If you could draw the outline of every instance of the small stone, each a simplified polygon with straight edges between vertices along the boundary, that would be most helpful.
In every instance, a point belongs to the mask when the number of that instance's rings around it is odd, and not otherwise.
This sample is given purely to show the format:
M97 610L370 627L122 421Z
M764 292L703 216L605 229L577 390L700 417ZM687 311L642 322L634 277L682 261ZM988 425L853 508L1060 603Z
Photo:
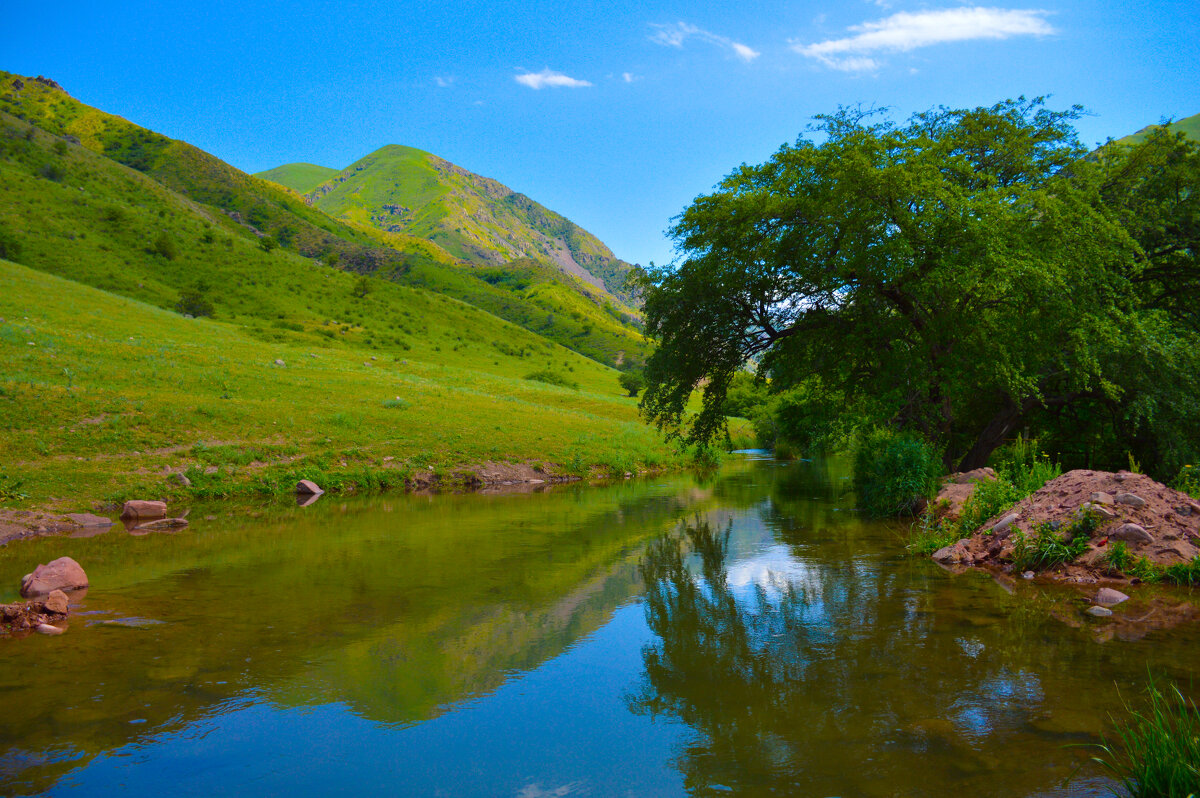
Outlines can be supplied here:
M169 477L169 480L183 487L190 487L192 483L188 477L184 473L176 472Z
M1006 537L1011 532L1010 528L1021 516L1017 513L1010 513L1004 516L991 527L989 531L994 535L1001 537Z
M1128 600L1129 596L1119 591L1105 587L1099 589L1094 599L1094 603L1104 606L1114 606Z
M285 361L281 359L274 360L274 365L277 367L286 367Z
M944 547L935 552L931 557L937 562L947 564L960 564L966 562L970 562L970 556L967 550L968 541L965 538L955 543Z
M166 503L161 501L139 500L132 500L124 503L123 509L120 518L125 519L148 518L161 518L166 516Z
M296 484L296 494L322 495L325 492L311 480L303 479Z
M1105 607L1095 605L1088 608L1087 612L1096 617L1107 617L1113 615L1113 611Z
M65 630L49 624L39 624L35 629L36 632L45 635L54 636L63 634Z
M1035 575L1034 571L1024 571L1021 576L1024 580L1030 580L1034 579Z
M1092 503L1103 504L1113 504L1113 496L1105 492L1095 492L1090 495L1089 499Z
M1200 515L1200 503L1194 502L1189 502L1187 505L1191 511L1193 515Z
M205 518L206 521L213 521L217 520L217 516L215 515L206 515Z
M205 475L210 475L215 474L219 472L219 466L212 465L214 466L207 466L204 471Z
M51 592L45 601L45 607L47 612L62 615L67 614L69 607L69 601L67 596L62 590L56 589Z
M1138 508L1145 506L1146 502L1143 498L1132 493L1122 493L1116 495L1114 499L1116 503L1124 504Z
M1132 523L1127 523L1122 525L1110 534L1110 537L1129 542L1138 543L1152 543L1154 539L1142 526Z

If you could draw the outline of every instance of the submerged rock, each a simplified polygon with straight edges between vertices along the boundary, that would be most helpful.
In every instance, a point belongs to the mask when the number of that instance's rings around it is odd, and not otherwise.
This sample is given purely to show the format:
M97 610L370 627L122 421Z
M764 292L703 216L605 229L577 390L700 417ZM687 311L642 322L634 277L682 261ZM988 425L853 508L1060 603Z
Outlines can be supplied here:
M70 557L62 557L44 565L39 564L32 574L28 574L22 579L21 595L27 597L45 595L57 590L69 590L87 587L89 583L86 574L80 565Z
M1087 612L1092 615L1098 617L1107 617L1113 615L1113 611L1105 607L1095 605L1088 608Z
M1129 596L1117 590L1109 588L1100 588L1094 599L1095 603L1103 606L1110 607L1121 603L1129 599Z
M59 627L44 623L36 626L35 631L41 634L51 636L59 635L63 634L65 630Z

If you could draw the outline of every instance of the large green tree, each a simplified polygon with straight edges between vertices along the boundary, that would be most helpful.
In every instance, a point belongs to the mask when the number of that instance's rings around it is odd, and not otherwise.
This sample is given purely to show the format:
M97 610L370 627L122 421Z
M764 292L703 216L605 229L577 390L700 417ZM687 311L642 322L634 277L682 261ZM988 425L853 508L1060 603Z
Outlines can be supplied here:
M1061 112L1024 98L987 108L926 111L899 125L853 110L819 118L818 142L802 138L757 166L743 165L682 213L671 230L681 256L677 264L650 272L644 289L647 330L660 344L647 366L643 413L688 442L707 442L722 430L724 396L736 372L755 359L777 390L795 386L840 397L853 416L918 431L945 449L947 466L969 468L984 464L993 449L1033 415L1090 402L1097 407L1125 409L1130 430L1145 420L1147 403L1129 393L1156 389L1146 377L1155 372L1177 390L1196 383L1195 336L1166 290L1151 289L1146 249L1129 230L1130 217L1145 218L1137 208L1115 209L1113 197L1130 195L1119 183L1117 163L1088 155L1071 128L1079 109ZM703 409L689 415L689 398L700 387ZM1146 172L1132 167L1126 180L1135 182ZM1141 190L1152 203L1152 176Z

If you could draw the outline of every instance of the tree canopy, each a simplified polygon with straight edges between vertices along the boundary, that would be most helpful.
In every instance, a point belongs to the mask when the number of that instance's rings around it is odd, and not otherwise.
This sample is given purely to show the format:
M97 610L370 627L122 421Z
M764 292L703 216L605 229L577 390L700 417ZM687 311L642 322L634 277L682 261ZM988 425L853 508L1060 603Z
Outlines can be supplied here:
M724 398L735 374L754 361L776 392L791 389L837 402L839 413L814 413L812 417L862 420L917 431L943 449L947 466L976 467L1013 431L1034 422L1050 424L1068 409L1162 461L1180 458L1197 449L1200 387L1200 275L1196 259L1198 154L1196 146L1171 135L1088 154L1071 127L1081 110L1049 111L1041 100L1020 98L988 108L931 110L898 125L872 114L849 110L818 118L819 143L802 137L758 166L743 165L677 217L671 231L681 257L676 264L650 271L644 291L647 330L660 344L647 365L643 412L661 427L689 442L707 443L724 428ZM699 386L703 409L689 415L688 401Z

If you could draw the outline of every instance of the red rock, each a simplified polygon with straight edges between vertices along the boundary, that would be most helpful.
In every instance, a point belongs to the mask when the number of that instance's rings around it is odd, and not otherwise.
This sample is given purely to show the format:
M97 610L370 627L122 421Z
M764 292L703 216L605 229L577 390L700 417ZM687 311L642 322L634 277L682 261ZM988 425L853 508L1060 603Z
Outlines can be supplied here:
M21 595L26 597L50 594L55 590L69 590L87 587L89 583L86 574L80 565L70 557L62 557L44 565L39 564L33 573L29 574L22 580Z
M296 490L296 494L302 494L319 495L325 492L311 480L303 479L297 483Z
M50 592L49 596L44 603L47 612L62 615L68 614L69 608L69 601L67 595L61 590L57 589Z
M125 519L148 518L162 518L166 516L166 503L160 501L138 500L125 501L120 518Z

